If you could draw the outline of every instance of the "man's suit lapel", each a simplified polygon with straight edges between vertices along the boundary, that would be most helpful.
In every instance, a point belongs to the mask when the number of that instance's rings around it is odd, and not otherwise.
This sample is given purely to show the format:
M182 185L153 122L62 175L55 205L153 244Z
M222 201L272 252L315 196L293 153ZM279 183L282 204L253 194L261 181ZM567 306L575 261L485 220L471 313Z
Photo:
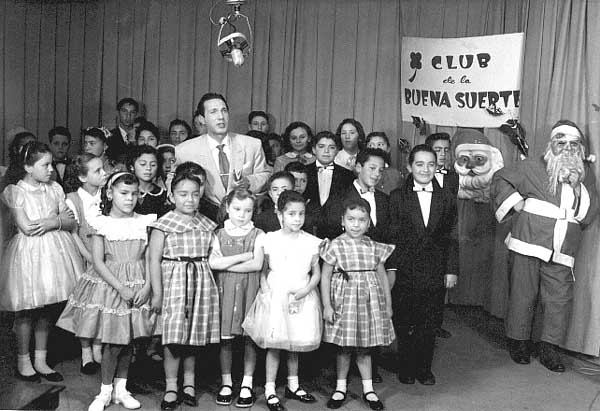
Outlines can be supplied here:
M226 195L225 189L220 178L220 171L218 165L216 164L208 143L209 136L206 134L200 137L200 142L201 146L199 151L199 155L201 159L199 162L207 168L207 180L214 195L218 198L222 198Z
M231 146L231 158L230 167L229 184L231 185L234 181L234 176L236 172L240 175L243 169L245 153L244 149L241 144L235 133L231 133L229 134Z

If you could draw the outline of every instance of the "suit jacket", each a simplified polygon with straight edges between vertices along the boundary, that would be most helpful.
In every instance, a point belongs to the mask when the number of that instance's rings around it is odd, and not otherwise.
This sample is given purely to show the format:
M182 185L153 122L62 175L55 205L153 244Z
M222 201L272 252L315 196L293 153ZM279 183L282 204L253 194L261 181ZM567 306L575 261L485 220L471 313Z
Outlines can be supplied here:
M117 128L111 130L111 134L107 140L107 145L106 156L113 161L124 164L126 163L127 157L132 146L132 144L128 144L124 141L120 131L119 127L115 127Z
M320 203L318 180L318 170L315 162L307 165L307 187L304 193L305 199L309 200L315 215L321 215L316 224L317 236L321 238L335 238L335 230L331 232L331 224L327 217L328 213L336 212L330 208L335 206L335 200L343 197L355 178L352 172L336 164L334 166L330 191L327 201L322 206ZM338 226L342 223L338 221Z
M234 183L234 170L250 181L250 190L255 193L260 192L268 179L270 174L260 140L249 136L230 132L231 152L229 160L230 165L228 187L232 187ZM214 204L219 204L227 193L221 180L219 166L215 161L208 142L208 133L185 141L176 146L176 163L180 164L186 161L192 161L198 163L207 171L207 181L204 198Z
M389 243L389 196L383 192L376 189L374 193L376 209L377 224L371 223L366 235L375 241L385 243ZM331 207L327 210L328 232L332 239L343 233L341 222L343 214L343 205L346 200L357 200L362 198L353 183L347 190L345 194L334 202Z
M68 170L72 162L72 160L66 157L65 162L65 168L62 179L59 173L57 167L57 165L53 160L52 165L53 170L52 172L51 179L56 182L63 187L63 191L64 189L64 183L66 179L68 176L67 170Z
M424 223L417 192L413 191L414 183L412 175L407 178L403 187L393 191L390 197L389 219L390 236L391 242L397 246L388 261L386 267L397 270L397 279L394 288L394 292L402 292L402 288L438 288L443 287L444 274L458 274L458 242L454 234L457 221L457 211L456 200L449 190L443 190L434 178L429 220L426 228Z
M458 174L454 171L449 169L447 174L443 175L443 181L444 183L442 188L445 190L449 190L454 196L456 198L458 192L459 186L459 178Z

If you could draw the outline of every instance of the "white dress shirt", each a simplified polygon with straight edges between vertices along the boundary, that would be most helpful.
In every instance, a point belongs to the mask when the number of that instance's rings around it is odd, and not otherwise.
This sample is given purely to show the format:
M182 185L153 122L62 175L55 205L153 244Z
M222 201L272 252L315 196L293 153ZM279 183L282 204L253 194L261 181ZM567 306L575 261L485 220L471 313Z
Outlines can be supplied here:
M415 181L413 190L417 192L419 202L424 224L426 228L429 220L430 212L431 202L433 190L433 186L432 182L424 186L420 184Z
M232 171L231 166L232 162L231 155L231 141L229 135L224 138L221 143L220 143L209 135L207 140L212 156L217 167L219 170L219 150L217 146L222 144L224 145L223 150L226 155L230 165L230 171L229 169L230 175Z
M369 204L371 209L370 214L371 219L374 226L377 224L376 208L375 195L374 190L369 189L365 191L360 185L356 178L353 183L354 187L358 192L361 198L365 199Z
M328 199L331 187L334 164L332 163L327 166L323 166L317 159L315 163L317 168L318 174L318 180L319 190L320 204L323 205Z

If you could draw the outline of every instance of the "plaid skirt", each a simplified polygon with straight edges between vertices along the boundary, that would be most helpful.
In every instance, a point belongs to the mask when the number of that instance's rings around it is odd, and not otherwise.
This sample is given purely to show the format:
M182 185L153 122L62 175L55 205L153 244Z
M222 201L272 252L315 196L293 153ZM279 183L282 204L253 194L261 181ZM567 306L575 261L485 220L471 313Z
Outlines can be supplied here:
M331 279L330 296L334 314L334 320L333 324L325 322L323 341L344 347L364 347L385 346L391 344L395 337L392 321L387 315L385 294L375 271L361 272L353 272L349 271L347 280L342 273L334 272Z
M219 297L218 289L206 259L199 260L177 261L162 259L163 294L162 315L160 321L160 329L156 332L162 334L162 344L176 344L198 346L220 342Z

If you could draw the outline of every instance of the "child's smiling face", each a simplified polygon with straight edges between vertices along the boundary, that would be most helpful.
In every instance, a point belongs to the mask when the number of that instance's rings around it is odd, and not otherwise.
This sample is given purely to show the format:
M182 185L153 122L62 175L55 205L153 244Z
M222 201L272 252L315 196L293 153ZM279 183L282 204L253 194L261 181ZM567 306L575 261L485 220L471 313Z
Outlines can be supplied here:
M415 153L413 162L407 166L408 170L413 174L414 181L422 185L427 185L434 178L436 167L437 162L436 157L433 153L426 151L419 151Z

